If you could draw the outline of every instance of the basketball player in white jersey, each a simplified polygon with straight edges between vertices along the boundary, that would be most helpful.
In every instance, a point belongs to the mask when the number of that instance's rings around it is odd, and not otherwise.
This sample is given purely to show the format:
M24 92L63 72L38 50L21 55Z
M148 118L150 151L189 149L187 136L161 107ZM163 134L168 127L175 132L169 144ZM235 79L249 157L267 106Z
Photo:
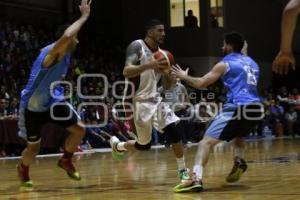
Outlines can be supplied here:
M281 26L281 43L280 50L275 59L272 66L272 70L276 73L281 74L287 74L290 68L294 70L295 70L295 60L292 49L292 41L297 21L298 15L300 12L300 0L291 0L286 6L283 12Z
M151 20L146 26L146 36L144 40L136 40L131 43L127 49L126 62L123 74L126 78L134 83L135 87L134 97L132 98L133 112L133 121L131 125L133 131L137 136L137 140L132 140L125 142L120 142L116 137L112 137L110 141L113 157L118 160L123 160L125 151L143 150L147 150L151 149L152 131L153 126L159 131L165 133L167 139L172 146L177 161L179 178L183 182L189 178L188 171L185 165L183 153L183 147L181 141L181 135L176 126L180 120L171 109L167 103L163 102L158 92L157 84L161 76L160 71L166 67L167 63L166 59L155 60L153 57L154 53L160 50L159 47L164 41L165 37L165 31L163 23L158 20Z

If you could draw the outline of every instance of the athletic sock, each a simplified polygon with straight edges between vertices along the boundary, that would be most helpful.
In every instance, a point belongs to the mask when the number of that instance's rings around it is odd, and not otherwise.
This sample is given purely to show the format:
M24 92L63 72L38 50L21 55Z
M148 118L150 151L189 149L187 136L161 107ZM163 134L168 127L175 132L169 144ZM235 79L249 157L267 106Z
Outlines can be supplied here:
M195 173L196 177L201 180L202 180L203 174L203 166L201 165L194 165L193 169L193 173Z
M176 158L178 169L179 170L185 169L186 168L184 156L180 157L182 158Z

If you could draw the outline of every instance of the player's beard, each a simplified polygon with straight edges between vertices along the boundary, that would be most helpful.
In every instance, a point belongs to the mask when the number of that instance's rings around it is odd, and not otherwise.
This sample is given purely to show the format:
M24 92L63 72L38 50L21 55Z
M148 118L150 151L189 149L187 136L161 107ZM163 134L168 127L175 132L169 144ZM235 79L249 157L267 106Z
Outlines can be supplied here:
M165 38L159 38L157 41L158 45L163 45L164 43Z
M223 55L224 56L228 55L230 53L227 49L223 49L222 51Z

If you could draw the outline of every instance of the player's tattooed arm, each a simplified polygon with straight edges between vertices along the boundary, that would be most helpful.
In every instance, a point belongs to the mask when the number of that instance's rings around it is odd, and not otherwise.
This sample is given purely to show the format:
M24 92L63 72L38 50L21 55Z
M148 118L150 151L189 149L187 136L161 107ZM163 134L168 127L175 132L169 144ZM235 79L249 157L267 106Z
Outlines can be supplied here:
M128 47L126 51L126 56L125 67L129 65L137 65L139 61L140 55L141 57L142 48L141 44L137 41L135 41L131 43Z
M139 41L133 41L128 47L126 51L126 57L125 66L123 71L123 75L127 78L131 78L137 76L147 69L147 66L143 65L139 65L139 61L142 53L142 47Z
M156 60L154 59L149 62L145 64L140 64L139 62L142 55L142 47L140 42L138 41L133 41L128 47L126 53L126 57L125 66L123 71L123 75L127 78L130 78L135 77L139 75L146 70L151 69L157 69L161 67L161 65L165 64L166 61L161 59L160 60Z

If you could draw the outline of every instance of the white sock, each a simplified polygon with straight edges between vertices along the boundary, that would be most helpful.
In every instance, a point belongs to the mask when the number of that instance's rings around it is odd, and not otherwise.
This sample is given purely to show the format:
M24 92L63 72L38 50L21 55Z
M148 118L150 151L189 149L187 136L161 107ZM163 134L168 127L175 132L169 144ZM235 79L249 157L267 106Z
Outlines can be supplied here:
M245 149L244 148L236 147L235 146L234 152L234 156L240 158L244 158Z
M178 169L179 170L185 169L186 168L184 156L180 158L176 158Z
M201 165L194 165L193 169L193 173L195 173L195 174L198 179L202 179L203 175L203 166Z
M117 150L120 151L126 151L127 149L125 147L125 142L119 142L117 145Z

